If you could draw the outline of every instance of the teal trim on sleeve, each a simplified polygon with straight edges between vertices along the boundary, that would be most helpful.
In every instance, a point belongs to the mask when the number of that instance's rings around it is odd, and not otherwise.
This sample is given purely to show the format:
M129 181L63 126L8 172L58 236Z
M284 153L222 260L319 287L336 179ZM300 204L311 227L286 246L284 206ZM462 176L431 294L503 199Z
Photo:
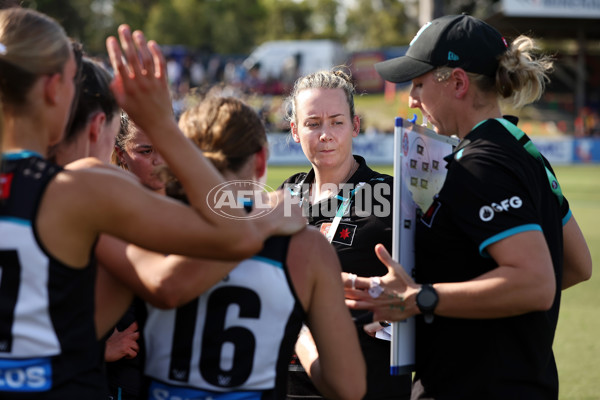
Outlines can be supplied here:
M8 160L16 160L23 159L31 157L38 157L42 158L44 157L40 154L34 151L26 150L21 150L23 151L13 152L9 152L3 153L3 157Z
M283 269L283 266L281 262L275 260L260 256L253 256L252 259L266 263L271 265L277 268Z
M562 226L566 225L566 224L570 219L572 217L572 213L570 209L569 208L568 212L562 220Z
M25 219L14 217L0 217L0 221L3 221L16 224L19 225L28 226L32 226L31 221Z
M490 245L501 240L516 234L523 232L536 230L542 232L541 226L537 224L527 224L523 225L509 229L493 236L482 242L479 247L479 251L482 256L488 258L490 257L486 251L485 253L485 248Z

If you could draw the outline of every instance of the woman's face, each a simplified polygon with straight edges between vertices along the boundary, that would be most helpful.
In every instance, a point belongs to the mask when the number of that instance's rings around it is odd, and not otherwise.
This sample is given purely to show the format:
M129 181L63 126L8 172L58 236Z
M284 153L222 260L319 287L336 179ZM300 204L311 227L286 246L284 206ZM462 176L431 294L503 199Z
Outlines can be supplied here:
M118 156L121 163L127 166L128 170L136 175L140 180L143 185L155 191L164 190L164 184L156 174L156 167L165 164L159 153L154 149L152 144L145 133L138 129L134 137L126 143L124 151L117 150Z
M301 144L304 154L316 169L336 168L342 166L346 160L352 156L352 138L358 135L360 124L358 115L351 119L350 108L343 89L314 88L301 90L296 97L296 121L291 121L291 130L294 141Z
M413 79L411 90L409 94L409 107L414 108L419 108L422 112L423 116L433 125L436 132L447 135L451 135L453 131L449 127L450 121L448 107L444 106L449 102L445 92L448 87L448 81L437 82L433 71Z

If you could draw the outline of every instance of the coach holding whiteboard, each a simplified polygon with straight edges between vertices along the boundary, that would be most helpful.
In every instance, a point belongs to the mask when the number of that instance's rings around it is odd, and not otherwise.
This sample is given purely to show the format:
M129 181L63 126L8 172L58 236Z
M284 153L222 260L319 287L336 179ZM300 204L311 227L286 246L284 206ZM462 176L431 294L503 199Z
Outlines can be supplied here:
M502 117L499 99L503 98L518 107L540 99L552 65L551 59L533 54L535 44L529 37L519 37L510 44L491 26L473 17L462 15L441 17L423 26L417 34L405 56L375 64L381 77L392 82L412 82L409 102L411 107L420 109L440 134L458 136L462 142L448 158L448 171L445 183L431 206L420 219L416 229L416 284L380 246L375 250L385 264L394 268L381 280L382 294L374 298L366 291L347 290L348 306L374 309L376 319L398 321L417 314L416 371L412 399L558 399L558 377L552 349L562 290L590 277L592 264L589 249L549 164L520 129ZM356 288L366 289L374 283L360 278L355 281Z

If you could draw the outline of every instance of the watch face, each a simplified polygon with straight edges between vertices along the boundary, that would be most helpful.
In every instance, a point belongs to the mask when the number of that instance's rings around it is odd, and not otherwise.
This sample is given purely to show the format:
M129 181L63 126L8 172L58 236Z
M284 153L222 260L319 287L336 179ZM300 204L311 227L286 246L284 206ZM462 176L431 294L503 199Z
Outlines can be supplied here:
M419 293L419 302L421 306L425 308L429 308L434 306L437 300L437 297L435 293L429 290L424 290Z

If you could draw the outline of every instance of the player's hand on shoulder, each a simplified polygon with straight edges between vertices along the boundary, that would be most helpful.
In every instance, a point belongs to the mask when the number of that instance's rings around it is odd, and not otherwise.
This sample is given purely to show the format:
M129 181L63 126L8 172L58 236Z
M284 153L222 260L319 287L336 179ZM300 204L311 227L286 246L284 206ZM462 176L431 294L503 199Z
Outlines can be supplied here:
M268 211L255 208L250 215L257 214L257 218L268 218L270 222L273 235L282 236L292 235L306 228L307 224L307 219L303 216L301 208L292 203L291 197L282 190L274 194L272 193L264 194L263 204L268 206ZM258 216L262 213L265 216Z

